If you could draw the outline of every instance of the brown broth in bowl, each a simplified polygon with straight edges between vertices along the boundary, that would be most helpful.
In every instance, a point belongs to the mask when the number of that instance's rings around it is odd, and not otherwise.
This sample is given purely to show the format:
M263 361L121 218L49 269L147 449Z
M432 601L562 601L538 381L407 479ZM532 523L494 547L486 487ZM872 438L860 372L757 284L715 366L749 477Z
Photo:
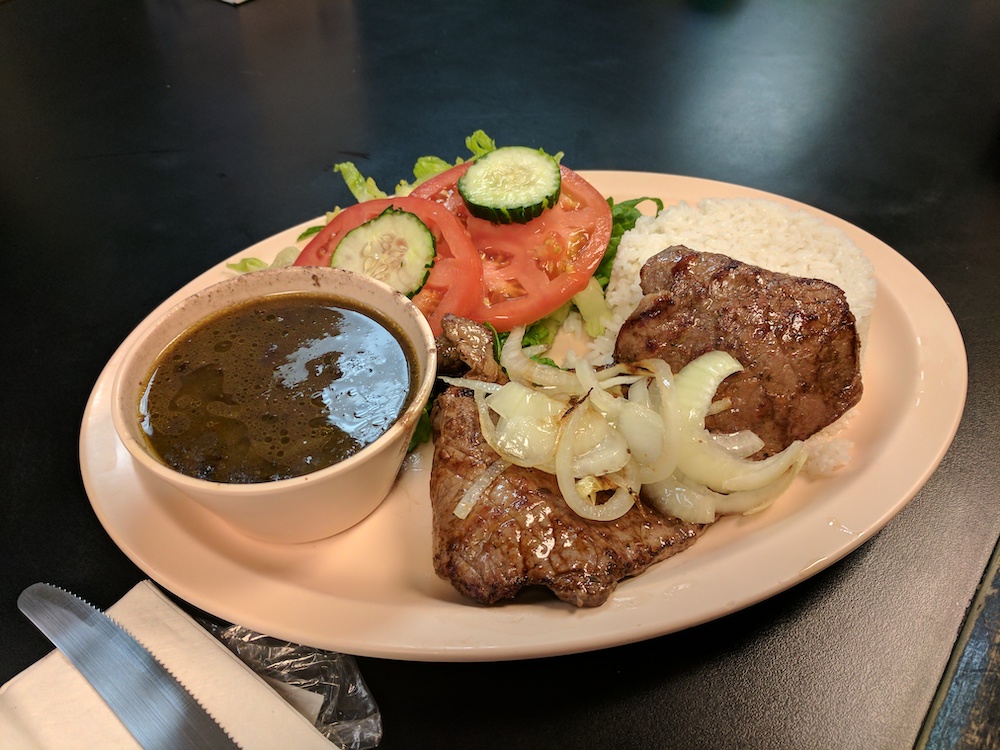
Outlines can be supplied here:
M166 464L189 476L225 483L258 483L300 476L333 465L357 453L388 430L407 407L416 387L415 352L402 333L377 313L329 295L295 293L275 295L236 305L194 326L172 343L158 358L139 402L139 417L150 446Z

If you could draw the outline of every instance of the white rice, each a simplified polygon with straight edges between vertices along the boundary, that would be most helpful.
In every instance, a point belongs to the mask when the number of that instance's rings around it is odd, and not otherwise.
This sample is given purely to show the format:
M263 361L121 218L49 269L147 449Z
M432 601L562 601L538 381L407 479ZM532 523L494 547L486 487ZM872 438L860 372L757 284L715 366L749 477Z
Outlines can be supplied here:
M611 316L606 332L589 344L589 357L594 364L610 363L619 328L640 300L639 271L647 259L672 245L681 244L697 251L718 253L770 270L798 276L825 280L841 288L855 317L863 350L876 297L876 285L872 265L857 245L841 231L815 216L772 201L757 199L706 199L694 206L683 202L665 209L654 217L644 216L622 237L606 294ZM828 474L849 460L851 446L836 435L846 423L844 418L811 439L810 463L806 468L812 474Z

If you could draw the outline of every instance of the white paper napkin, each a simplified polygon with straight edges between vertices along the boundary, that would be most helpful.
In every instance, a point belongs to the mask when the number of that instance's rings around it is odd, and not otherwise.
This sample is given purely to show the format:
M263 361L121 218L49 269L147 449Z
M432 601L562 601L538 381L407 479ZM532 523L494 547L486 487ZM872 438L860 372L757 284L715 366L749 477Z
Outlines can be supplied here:
M108 610L110 615L130 632L176 675L245 750L285 748L327 750L336 747L303 715L223 645L162 594L150 581L141 582ZM54 651L0 687L0 745L6 750L50 749L69 750L136 750L139 746L93 688L59 651Z

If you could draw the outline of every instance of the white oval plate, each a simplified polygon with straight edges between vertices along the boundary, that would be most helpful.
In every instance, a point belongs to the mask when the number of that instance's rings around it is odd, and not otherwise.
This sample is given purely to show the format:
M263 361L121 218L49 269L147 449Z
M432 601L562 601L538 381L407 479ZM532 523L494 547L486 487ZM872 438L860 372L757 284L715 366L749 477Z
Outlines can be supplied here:
M99 377L87 406L81 431L81 466L85 486L97 516L117 545L152 579L190 603L221 618L293 642L358 655L409 660L478 661L532 658L593 650L655 637L708 621L783 591L839 560L884 526L920 489L940 463L957 430L965 402L968 368L961 334L945 302L921 273L884 243L849 223L797 202L749 188L695 178L649 173L598 171L581 173L603 193L618 200L655 196L668 204L711 197L764 198L809 211L846 232L873 262L879 287L864 375L865 395L846 431L856 448L852 464L836 476L821 480L798 479L789 492L763 514L720 520L690 549L621 584L604 607L580 610L543 596L487 609L464 600L432 571L431 517L428 497L429 445L410 458L389 499L364 523L334 538L302 545L271 545L243 537L191 502L154 493L141 482L113 429L109 399L110 383L127 339ZM267 239L234 257L272 258L314 220ZM183 296L231 274L222 263L199 276L163 303L171 306Z

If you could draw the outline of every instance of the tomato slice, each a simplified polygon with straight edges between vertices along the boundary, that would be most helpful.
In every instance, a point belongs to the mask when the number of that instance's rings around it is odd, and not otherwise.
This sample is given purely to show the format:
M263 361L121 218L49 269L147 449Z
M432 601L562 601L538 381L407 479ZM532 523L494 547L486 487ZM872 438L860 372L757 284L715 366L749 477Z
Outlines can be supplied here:
M479 308L483 294L482 281L483 274L482 263L472 239L459 219L439 203L418 197L407 196L372 200L353 205L337 214L306 246L295 261L295 265L309 265L330 266L335 249L344 235L392 207L415 214L429 229L434 236L436 245L436 259L425 284L412 300L428 320L435 335L441 334L441 318L448 312L469 318Z
M539 320L557 309L585 287L599 264L609 241L612 227L611 210L605 198L588 182L567 167L561 166L562 189L558 204L527 223L497 225L470 215L458 191L456 183L472 162L467 162L444 172L416 187L410 196L432 200L446 207L462 221L481 257L483 269L483 293L478 305L467 317L482 322L490 322L497 330L504 331Z

